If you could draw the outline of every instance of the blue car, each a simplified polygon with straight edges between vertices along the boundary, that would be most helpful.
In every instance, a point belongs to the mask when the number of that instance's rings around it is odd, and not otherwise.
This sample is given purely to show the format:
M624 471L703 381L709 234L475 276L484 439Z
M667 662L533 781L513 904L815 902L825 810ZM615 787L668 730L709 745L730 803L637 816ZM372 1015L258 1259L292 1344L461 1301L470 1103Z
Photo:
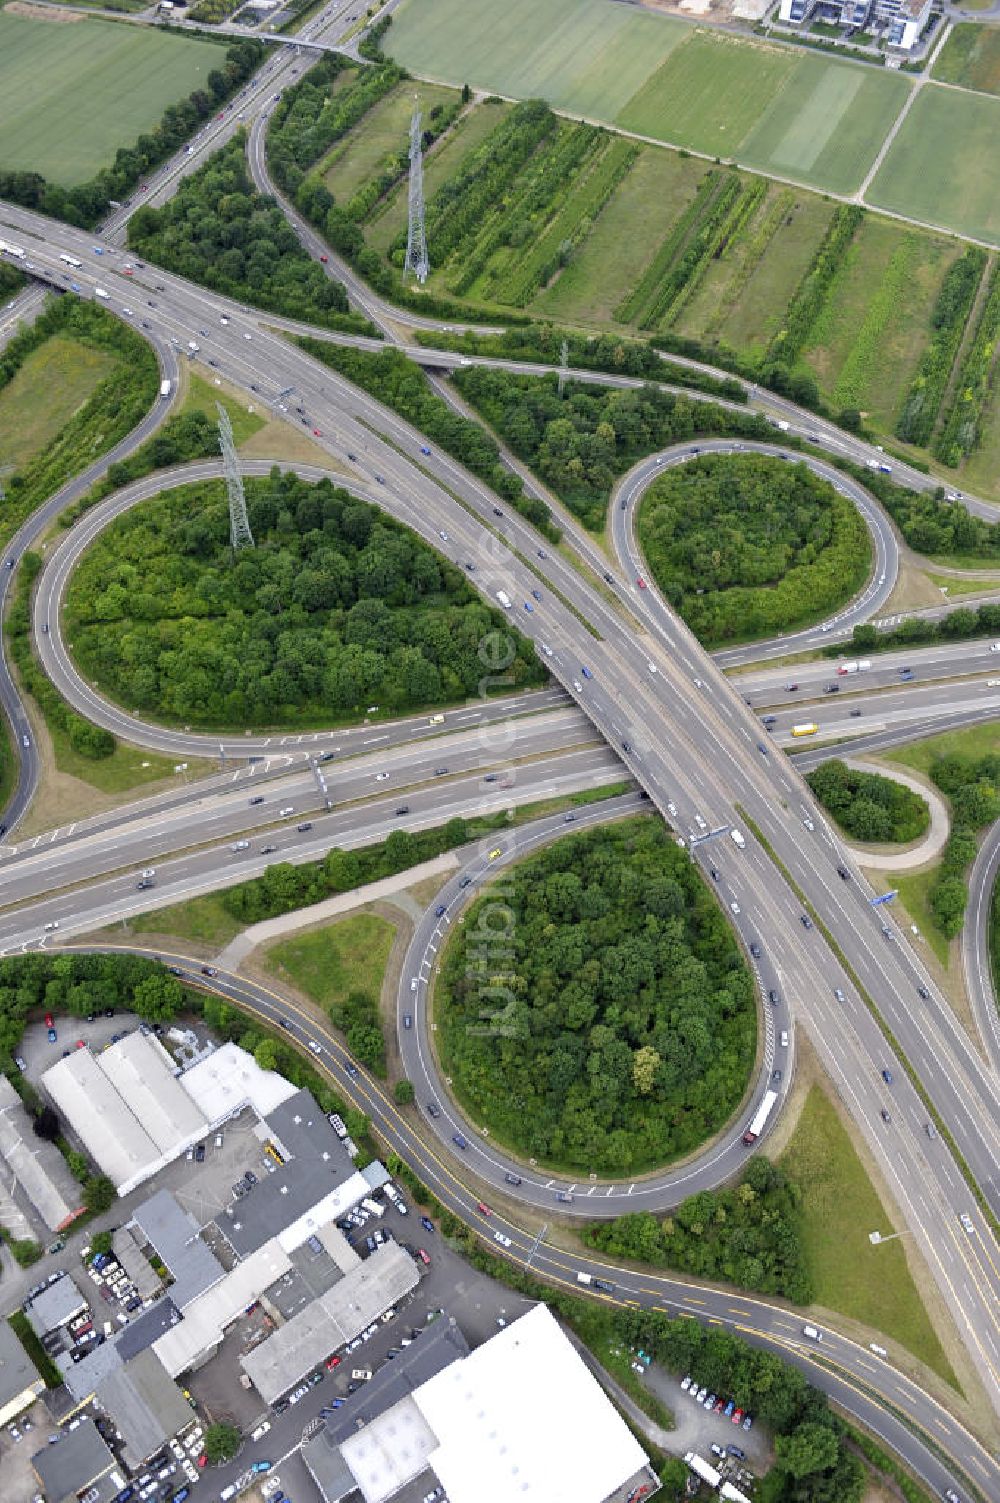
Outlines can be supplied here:
M422 1228L429 1232L434 1232L435 1228L433 1223L427 1216L421 1216L420 1221Z
M424 455L430 455L431 451L429 447L421 444L420 448L420 452Z
M581 671L584 678L589 680L593 677L592 673L586 666L582 666Z
M95 245L93 248L94 253L99 256L104 254L103 248Z
M525 601L524 604L524 609L529 613L533 613L534 609L533 605L529 602Z

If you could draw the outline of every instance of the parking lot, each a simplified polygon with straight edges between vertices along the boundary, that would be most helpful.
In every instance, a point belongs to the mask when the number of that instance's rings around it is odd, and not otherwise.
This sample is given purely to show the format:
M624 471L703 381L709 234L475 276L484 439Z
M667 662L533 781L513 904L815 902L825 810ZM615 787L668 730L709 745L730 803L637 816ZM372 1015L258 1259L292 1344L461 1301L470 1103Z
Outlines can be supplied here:
M53 1017L57 1035L57 1042L48 1042L46 1025L41 1021L29 1023L25 1029L16 1054L24 1061L26 1077L37 1087L42 1074L82 1040L96 1053L112 1042L112 1036L137 1029L142 1022L136 1015L118 1012L109 1017L104 1012L95 1016L92 1023L81 1017L60 1014Z
M39 1400L12 1425L4 1426L0 1431L0 1467L2 1471L2 1496L5 1503L30 1503L39 1493L38 1480L30 1464L31 1455L43 1445L55 1427L43 1402Z
M734 1425L724 1412L709 1411L681 1389L680 1380L654 1363L645 1372L644 1383L675 1415L675 1427L670 1433L670 1451L680 1455L692 1450L725 1474L729 1480L746 1491L746 1478L740 1479L736 1473L748 1472L760 1478L771 1467L774 1458L770 1438L765 1429L755 1422L749 1431ZM727 1451L730 1446L735 1446L745 1453L745 1459L730 1456L725 1463L711 1449L713 1444ZM695 1384L696 1391L701 1392L701 1385ZM725 1403L729 1402L731 1396L725 1395Z

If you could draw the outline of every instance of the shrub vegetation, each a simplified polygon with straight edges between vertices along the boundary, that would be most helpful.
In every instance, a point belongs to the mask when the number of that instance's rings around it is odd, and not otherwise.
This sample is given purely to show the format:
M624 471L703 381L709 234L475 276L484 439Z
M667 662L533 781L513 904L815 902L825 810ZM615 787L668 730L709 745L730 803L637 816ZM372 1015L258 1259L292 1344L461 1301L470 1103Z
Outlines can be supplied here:
M113 697L138 710L198 725L297 724L357 721L374 702L387 714L458 701L477 692L484 671L478 648L487 635L502 628L513 650L503 688L542 683L545 673L531 647L473 593L464 576L400 524L325 480L314 486L275 470L268 479L246 481L249 520L256 546L230 558L228 505L219 481L180 488L126 514L101 534L72 577L66 603L67 632L82 671Z
M834 758L807 775L809 786L847 835L859 841L905 843L918 839L929 828L930 814L925 800L901 783L884 775L859 771Z
M760 1155L750 1161L736 1186L715 1192L702 1192L686 1199L671 1215L659 1220L650 1212L633 1213L590 1226L583 1236L588 1245L616 1257L673 1268L704 1279L721 1280L755 1292L782 1295L801 1305L809 1303L814 1295L798 1227L799 1187L778 1167Z
M495 927L500 906L489 891L475 904L447 950L435 1003L438 1045L445 1070L475 1120L522 1153L559 1166L618 1175L662 1163L699 1145L736 1110L754 1057L755 1011L751 979L716 903L687 858L657 821L640 818L564 838L516 867L504 880L501 929Z

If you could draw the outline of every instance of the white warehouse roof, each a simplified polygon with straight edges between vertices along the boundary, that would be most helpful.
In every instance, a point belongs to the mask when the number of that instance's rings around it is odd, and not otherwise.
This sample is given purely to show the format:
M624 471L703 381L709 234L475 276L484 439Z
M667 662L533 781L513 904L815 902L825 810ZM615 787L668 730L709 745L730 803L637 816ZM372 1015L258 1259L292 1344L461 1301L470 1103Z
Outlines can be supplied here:
M113 1181L120 1196L138 1185L204 1133L206 1120L174 1076L172 1061L152 1035L134 1033L95 1056L89 1049L76 1049L53 1065L41 1078L44 1086L104 1173Z
M602 1503L647 1464L647 1457L545 1305L539 1304L459 1361L454 1362L414 1391L413 1398L440 1443L428 1460L451 1503Z
M212 1127L229 1118L248 1104L262 1120L300 1089L276 1072L263 1070L249 1053L232 1042L227 1042L184 1072L179 1082Z

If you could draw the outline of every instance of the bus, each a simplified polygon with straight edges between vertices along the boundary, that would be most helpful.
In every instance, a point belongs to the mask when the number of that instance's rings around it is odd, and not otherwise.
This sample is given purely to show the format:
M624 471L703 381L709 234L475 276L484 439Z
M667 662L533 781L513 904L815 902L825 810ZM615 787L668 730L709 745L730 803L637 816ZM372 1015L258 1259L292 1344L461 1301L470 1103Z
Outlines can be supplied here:
M23 248L0 238L0 253L5 253L17 259L21 260L25 259L26 253Z
M810 722L792 726L791 736L797 738L816 734L819 728L817 723L813 722Z
M760 1136L778 1099L778 1093L769 1089L765 1094L754 1116L743 1135L743 1143L748 1146L752 1145Z
M82 266L81 260L67 253L62 253L59 258L64 263L73 268L78 269Z

